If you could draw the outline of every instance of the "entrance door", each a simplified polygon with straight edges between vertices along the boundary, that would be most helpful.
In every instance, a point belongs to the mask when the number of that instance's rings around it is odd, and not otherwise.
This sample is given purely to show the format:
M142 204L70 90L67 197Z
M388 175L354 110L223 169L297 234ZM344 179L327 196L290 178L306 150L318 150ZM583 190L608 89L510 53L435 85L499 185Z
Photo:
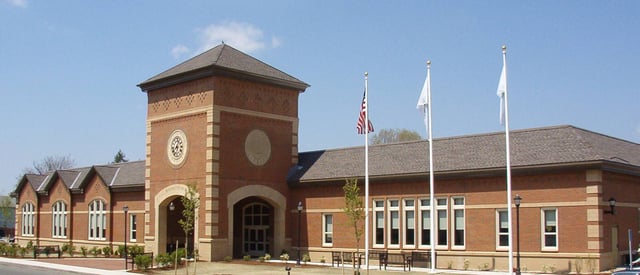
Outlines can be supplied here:
M244 255L249 255L253 257L257 257L262 256L270 251L270 241L268 237L270 232L270 210L268 205L261 203L253 203L244 207L243 212L243 239L242 246Z

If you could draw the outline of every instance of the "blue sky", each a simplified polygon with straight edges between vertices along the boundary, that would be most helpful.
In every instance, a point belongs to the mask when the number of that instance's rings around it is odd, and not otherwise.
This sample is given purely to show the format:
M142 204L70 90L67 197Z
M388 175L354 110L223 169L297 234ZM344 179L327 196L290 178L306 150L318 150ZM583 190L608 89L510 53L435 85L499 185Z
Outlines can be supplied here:
M143 160L145 155L146 96L135 85L217 44L222 41L312 85L300 97L300 150L305 151L363 145L363 137L356 134L355 126L364 84L364 72L369 72L369 101L370 117L376 129L395 128L414 130L426 136L423 121L415 106L426 75L426 60L432 60L433 133L435 138L500 131L497 86L502 63L500 45L507 45L510 126L512 130L568 124L638 143L640 139L640 2L636 1L240 1L60 1L0 0L0 113L3 117L0 145L4 152L0 168L0 194L11 192L20 173L34 161L53 155L71 156L79 167L111 162L117 150L122 149L130 160Z

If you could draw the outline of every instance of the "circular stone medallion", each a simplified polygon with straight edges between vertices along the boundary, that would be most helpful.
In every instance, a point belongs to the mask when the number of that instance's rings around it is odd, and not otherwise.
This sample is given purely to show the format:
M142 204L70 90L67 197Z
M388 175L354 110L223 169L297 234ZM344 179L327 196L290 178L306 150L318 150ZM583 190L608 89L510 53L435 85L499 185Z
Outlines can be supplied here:
M247 157L251 163L257 166L262 166L269 160L271 152L271 146L269 138L265 132L261 130L253 129L247 136L245 142L245 153Z

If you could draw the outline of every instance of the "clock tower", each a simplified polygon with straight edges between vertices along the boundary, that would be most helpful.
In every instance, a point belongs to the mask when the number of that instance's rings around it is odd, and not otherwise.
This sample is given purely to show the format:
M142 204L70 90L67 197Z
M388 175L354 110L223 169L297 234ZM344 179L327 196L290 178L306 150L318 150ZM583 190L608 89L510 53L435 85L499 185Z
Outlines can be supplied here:
M181 217L182 204L180 198L184 196L190 185L196 186L199 202L193 231L189 236L189 249L198 249L201 260L220 260L226 256L277 254L289 245L285 237L285 212L289 190L285 179L289 169L298 162L298 97L309 85L227 45L222 44L153 77L138 85L148 96L146 152L144 237L147 252L164 253L184 245L185 236L177 222Z

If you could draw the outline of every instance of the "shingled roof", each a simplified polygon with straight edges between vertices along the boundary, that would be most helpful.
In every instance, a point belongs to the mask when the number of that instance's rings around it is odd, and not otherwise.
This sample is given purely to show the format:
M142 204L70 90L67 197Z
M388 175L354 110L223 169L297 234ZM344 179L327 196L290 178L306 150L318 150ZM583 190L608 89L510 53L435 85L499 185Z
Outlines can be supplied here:
M571 126L549 127L514 131L510 132L512 169L543 167L558 165L572 165L592 163L610 163L632 168L640 174L640 144L622 140ZM505 164L505 140L504 132L434 139L434 170L436 174L474 173L504 170ZM347 148L300 153L298 165L292 168L288 176L288 183L332 181L364 176L364 146ZM420 141L369 146L369 176L373 178L384 178L422 175L428 173L428 141Z
M133 162L128 162L111 164L52 171L45 175L27 174L21 179L13 194L17 194L24 184L29 183L35 191L42 193L46 193L56 179L60 178L67 188L73 192L77 192L82 191L87 182L91 180L94 175L98 175L109 188L135 188L144 187L145 177L145 161L135 161Z
M293 88L302 91L306 89L309 85L296 78L277 69L230 46L225 44L221 44L205 52L171 68L137 85L145 92L156 89L214 75L230 75L283 86Z

